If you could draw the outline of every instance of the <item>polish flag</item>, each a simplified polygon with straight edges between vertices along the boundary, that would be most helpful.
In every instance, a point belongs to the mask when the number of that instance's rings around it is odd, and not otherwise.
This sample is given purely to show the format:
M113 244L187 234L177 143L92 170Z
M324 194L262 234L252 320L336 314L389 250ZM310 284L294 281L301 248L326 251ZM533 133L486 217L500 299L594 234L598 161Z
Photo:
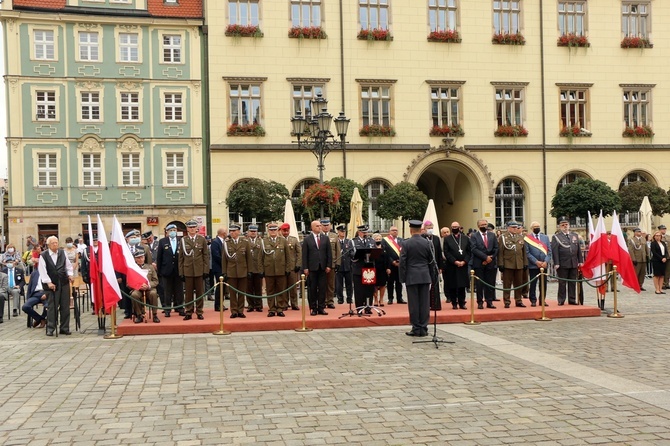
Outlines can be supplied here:
M601 277L606 273L606 267L605 265L610 258L609 248L610 244L607 239L604 221L601 210L596 227L593 229L589 212L589 233L591 240L587 257L582 267L582 271L585 278L589 279ZM606 289L604 286L606 282L605 278L596 279L595 283L599 288L600 294L604 294Z
M125 275L126 277L126 284L129 288L137 290L144 284L149 285L148 277L148 271L143 269L138 266L123 236L121 226L115 215L113 218L113 225L110 249L115 271Z
M93 301L93 307L96 314L98 314L101 308L103 308L103 296L100 285L101 286L99 273L100 271L98 263L97 254L94 250L93 241L93 235L91 219L89 214L88 219L89 243L88 250L89 248L89 271L91 290Z
M623 285L632 289L639 294L641 290L629 252L627 248L626 242L615 210L613 216L613 220L611 234L612 239L610 256L612 260L613 265L617 266L617 273L621 276Z
M101 278L101 284L100 288L102 292L104 308L107 312L111 311L114 307L121 299L121 292L117 281L106 235L100 216L97 216L98 222L97 228L98 232L98 247L100 264L97 266L102 273Z

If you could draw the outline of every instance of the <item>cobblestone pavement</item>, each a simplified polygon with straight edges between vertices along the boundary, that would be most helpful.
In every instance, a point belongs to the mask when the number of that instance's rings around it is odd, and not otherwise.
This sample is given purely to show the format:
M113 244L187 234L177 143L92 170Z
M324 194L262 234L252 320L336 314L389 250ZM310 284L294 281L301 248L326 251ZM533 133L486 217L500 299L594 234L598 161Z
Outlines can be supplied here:
M0 324L0 445L106 445L129 444L183 445L217 444L319 445L324 444L407 445L411 444L490 445L511 444L562 445L601 444L670 445L670 356L668 320L670 313L670 293L659 297L650 290L639 296L625 290L619 294L619 308L626 318L593 318L491 323L475 326L456 324L438 326L438 336L455 344L413 344L404 327L322 330L308 333L284 332L238 333L228 336L198 335L151 336L104 340L96 334L96 320L89 314L84 316L84 332L48 339L42 330L26 329L24 316ZM595 303L592 290L587 290L587 303ZM556 284L550 284L550 296L554 296Z

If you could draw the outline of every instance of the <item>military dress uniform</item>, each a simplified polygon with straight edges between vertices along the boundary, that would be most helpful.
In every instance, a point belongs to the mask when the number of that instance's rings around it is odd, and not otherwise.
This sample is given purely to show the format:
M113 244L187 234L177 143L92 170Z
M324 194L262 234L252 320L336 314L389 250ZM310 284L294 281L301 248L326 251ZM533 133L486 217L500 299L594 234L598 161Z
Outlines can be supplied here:
M249 241L240 237L236 238L230 235L223 243L222 266L224 277L228 284L239 291L230 290L230 302L231 318L245 317L244 312L245 293L247 292L247 278L252 268L251 253ZM231 225L228 231L239 231L239 226L235 225Z
M286 239L286 249L288 254L287 265L289 272L287 280L287 287L296 283L299 279L298 273L301 269L302 249L300 241L295 237L290 235L284 239ZM283 309L285 311L288 307L289 304L293 310L299 310L298 299L298 286L293 286L288 292L288 300L289 300ZM281 230L290 229L289 224L285 224L280 227Z
M185 310L185 320L190 320L194 309L193 300L204 295L204 284L205 276L209 274L209 251L205 237L199 234L193 236L186 234L181 239L179 243L179 256L178 265L180 276L184 279L185 299L187 303ZM198 319L204 319L203 314L204 298L199 298L196 304L196 312ZM186 223L187 228L197 226L197 222L191 220Z
M344 288L346 287L347 296L346 301L348 303L352 303L353 293L352 268L352 260L350 254L353 250L353 241L345 237L337 239L338 249L338 255L335 262L336 280L336 294L339 304L344 303ZM344 226L341 225L342 231L344 231Z
M515 303L517 307L526 307L522 300L522 289L518 287L523 283L524 271L527 267L527 257L524 240L522 234L514 234L507 232L500 235L498 242L499 248L497 261L499 270L503 273L503 297L505 308L509 308L511 301L510 296L512 287L516 288L514 292ZM517 226L516 222L509 222L507 226Z
M577 273L579 265L583 263L583 253L580 246L578 234L571 232L566 232L560 231L552 236L551 246L553 262L556 268L556 274L559 279L558 286L558 305L564 305L566 298L566 287L567 293L568 303L572 305L577 305L576 290L576 285Z
M138 290L140 289L131 290L130 294L133 299L132 304L136 324L144 321L145 307L142 301L151 306L152 319L154 323L159 323L160 321L157 316L157 288L159 281L155 268L150 264L143 264L140 268L147 271L148 286L150 287L145 290ZM142 257L144 254L137 252L134 257Z
M335 286L335 279L336 273L334 267L326 275L327 284L326 295L326 308L334 308ZM331 248L331 254L334 265L338 255L339 250L338 247L338 238L336 234L332 232L327 232L326 234L328 237ZM330 224L330 219L321 220L322 225L323 223Z
M645 278L647 263L649 259L649 248L647 245L646 240L639 235L640 228L635 228L634 232L634 236L628 239L628 249L633 263L640 288L644 290L643 286Z
M255 237L250 237L247 235L246 239L249 243L250 248L251 264L250 275L247 282L247 291L249 295L262 296L263 268L261 238L257 236ZM248 312L256 311L261 312L263 311L263 299L260 297L251 297L247 296ZM258 227L254 225L250 225L248 229L252 231L258 229Z
M375 285L369 285L363 284L362 271L363 267L374 268L374 260L369 263L365 263L363 259L355 259L354 257L357 250L364 248L375 248L375 241L370 237L362 237L358 236L353 240L354 248L351 252L352 262L352 268L355 304L357 308L372 305L372 301L375 289ZM367 226L363 225L358 227L358 231L368 232ZM372 310L366 309L366 313L370 314Z
M287 278L289 271L289 257L288 244L286 239L277 235L278 225L269 225L267 229L272 232L261 240L262 250L262 261L269 307L268 317L278 316L284 317L283 311L287 304L287 296L285 291L275 297L269 297L287 288Z

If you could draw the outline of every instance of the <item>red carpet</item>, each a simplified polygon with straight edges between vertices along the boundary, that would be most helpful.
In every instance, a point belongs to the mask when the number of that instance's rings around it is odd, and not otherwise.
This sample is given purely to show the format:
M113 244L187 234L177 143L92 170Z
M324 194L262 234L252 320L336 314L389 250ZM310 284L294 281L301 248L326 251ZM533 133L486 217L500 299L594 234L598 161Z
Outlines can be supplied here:
M316 329L385 326L409 326L409 319L407 305L394 304L381 307L387 313L381 317L376 314L362 317L355 316L339 318L343 313L348 313L349 307L346 303L327 310L328 315L310 316L308 311L306 317L306 327ZM179 334L194 333L210 333L220 330L220 314L207 306L204 311L204 320L197 320L193 314L193 320L185 321L175 313L169 319L159 312L160 323L149 322L136 324L131 320L123 320L119 323L117 331L121 335ZM292 330L302 327L301 311L286 310L286 317L268 317L266 308L263 313L258 312L246 313L247 317L231 319L229 310L224 312L224 330L232 332L259 331ZM541 307L511 308L505 310L502 302L494 302L498 308L494 309L475 310L475 321L482 322L521 320L531 320L541 316ZM548 300L549 305L546 309L546 317L553 318L593 317L602 315L597 307L565 305L559 307L556 302ZM470 310L452 310L450 305L443 302L443 310L437 312L439 324L462 323L470 320Z

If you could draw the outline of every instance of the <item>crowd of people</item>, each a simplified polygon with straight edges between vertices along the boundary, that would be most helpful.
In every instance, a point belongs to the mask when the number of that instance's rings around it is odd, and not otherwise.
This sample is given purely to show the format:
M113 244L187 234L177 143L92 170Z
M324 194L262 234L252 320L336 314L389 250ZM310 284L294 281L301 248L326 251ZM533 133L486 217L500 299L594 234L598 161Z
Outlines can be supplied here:
M471 270L477 278L475 289L478 309L496 309L496 287L502 285L502 301L505 308L515 307L537 306L546 292L547 280L537 280L541 270L558 278L557 305L578 305L577 280L588 246L577 233L571 230L568 219L560 219L558 229L551 237L543 233L539 222L533 221L527 231L520 222L508 221L502 231L484 219L477 221L477 229L465 231L458 221L442 228L438 236L431 221L409 221L411 238L401 239L396 226L391 226L385 236L378 232L371 234L367 225L357 226L354 239L348 239L346 225L332 226L329 218L311 221L310 231L300 239L290 235L292 229L288 223L267 223L265 236L260 236L258 224L249 225L244 236L238 223L219 229L214 237L201 236L196 220L186 221L186 233L179 237L177 225L169 224L160 240L151 233L132 230L125 234L127 244L138 266L147 271L147 283L135 289L129 286L124 275L116 273L123 296L120 306L126 318L138 323L150 320L159 324L158 307L167 318L174 312L185 320L204 319L204 300L213 300L216 312L223 310L216 285L220 276L227 283L231 318L246 318L245 312L267 312L267 317L285 317L287 309L300 310L297 284L302 273L307 277L309 311L312 316L324 315L337 304L355 305L356 313L364 315L386 305L409 303L412 336L426 336L427 312L442 310L442 300L454 310L467 310L466 293L470 288ZM0 324L3 320L6 300L12 301L12 316L18 316L20 310L30 315L35 327L45 328L49 337L58 329L61 334L69 335L70 284L80 275L83 282L90 283L90 253L82 239L67 237L63 247L54 236L38 242L31 237L23 254L10 243L0 258L3 266L0 275ZM656 294L665 294L670 276L670 255L665 225L660 225L654 235L645 235L636 227L627 243L641 288L651 269ZM93 252L98 255L97 238L92 236ZM42 314L35 311L42 304Z

